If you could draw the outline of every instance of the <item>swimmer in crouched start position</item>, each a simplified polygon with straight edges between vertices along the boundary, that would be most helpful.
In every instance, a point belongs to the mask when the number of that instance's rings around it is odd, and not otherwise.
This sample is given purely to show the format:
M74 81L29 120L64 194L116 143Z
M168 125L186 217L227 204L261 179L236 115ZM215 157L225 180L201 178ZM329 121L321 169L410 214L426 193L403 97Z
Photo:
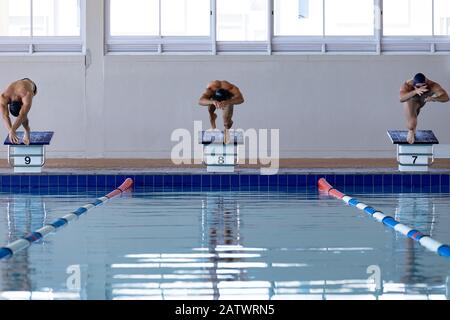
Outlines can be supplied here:
M234 105L242 104L244 100L243 96L238 87L227 81L215 80L208 85L205 92L202 95L199 100L199 105L208 107L209 116L212 129L216 129L216 120L217 116L214 110L219 109L223 110L224 134L224 142L227 143L230 141L229 132L233 124L232 118L233 114Z
M414 76L414 78L405 82L400 89L400 100L404 105L404 110L406 118L408 130L407 140L409 144L413 144L415 142L415 138L417 123L417 119L420 112L427 102L440 102L444 103L449 101L449 97L446 91L437 83L426 78L424 74L419 73Z
M24 129L23 143L27 145L30 144L30 129L28 117L28 114L31 108L33 99L37 93L37 86L33 81L27 78L23 78L10 84L0 96L0 103L3 119L8 132L9 139L12 144L19 144L20 142L18 137L15 131L22 125ZM17 119L12 124L9 113Z

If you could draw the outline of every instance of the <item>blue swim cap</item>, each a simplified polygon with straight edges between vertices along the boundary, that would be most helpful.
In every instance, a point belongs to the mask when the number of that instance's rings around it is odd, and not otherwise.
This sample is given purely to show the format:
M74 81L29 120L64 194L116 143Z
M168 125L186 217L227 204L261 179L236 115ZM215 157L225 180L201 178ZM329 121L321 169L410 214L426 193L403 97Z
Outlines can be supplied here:
M20 113L21 108L23 104L21 101L11 101L9 104L9 108L10 112L14 117L18 117Z
M223 101L230 99L233 96L230 91L223 89L219 89L217 90L216 90L212 99L220 102Z
M424 74L420 73L419 73L414 76L413 81L414 86L420 83L424 83L426 82L426 78Z

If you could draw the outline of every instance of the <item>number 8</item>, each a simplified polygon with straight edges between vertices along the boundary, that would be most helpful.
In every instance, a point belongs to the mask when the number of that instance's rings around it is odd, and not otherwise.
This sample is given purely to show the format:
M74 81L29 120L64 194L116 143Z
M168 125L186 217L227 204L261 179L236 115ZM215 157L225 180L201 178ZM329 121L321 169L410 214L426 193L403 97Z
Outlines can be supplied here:
M225 160L224 162L224 157L223 156L219 156L218 159L218 163L220 164L224 164Z

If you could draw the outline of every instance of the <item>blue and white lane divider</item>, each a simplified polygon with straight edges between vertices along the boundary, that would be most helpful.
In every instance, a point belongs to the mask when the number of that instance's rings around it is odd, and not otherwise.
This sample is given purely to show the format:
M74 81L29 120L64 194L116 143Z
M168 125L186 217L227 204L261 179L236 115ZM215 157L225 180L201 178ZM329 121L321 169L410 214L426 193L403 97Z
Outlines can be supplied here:
M4 247L0 247L0 260L12 257L17 252L27 248L34 242L36 242L42 239L49 234L56 231L72 221L78 218L90 209L100 205L112 198L123 193L133 185L133 181L131 178L127 178L121 185L121 186L104 196L96 199L94 202L87 204L47 225L35 231L30 233L24 237L13 242Z
M327 192L327 194L343 201L347 204L361 210L370 215L378 221L411 239L419 243L427 249L436 253L443 257L450 258L450 246L439 242L413 228L407 226L396 221L393 217L384 215L383 213L365 204L360 202L356 199L346 195L334 188L322 177L318 182L318 186L319 190Z

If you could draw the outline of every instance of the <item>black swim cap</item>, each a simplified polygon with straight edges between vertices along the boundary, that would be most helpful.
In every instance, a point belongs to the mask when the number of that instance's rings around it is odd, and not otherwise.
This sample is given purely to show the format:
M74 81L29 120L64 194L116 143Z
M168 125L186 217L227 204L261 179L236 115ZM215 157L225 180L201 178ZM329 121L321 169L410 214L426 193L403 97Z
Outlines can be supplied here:
M9 104L10 113L15 117L18 117L20 113L21 108L23 104L21 101L11 101Z
M413 81L414 86L420 83L422 83L422 84L426 82L426 78L424 74L420 73L419 73L414 76Z
M233 96L230 91L223 89L219 89L217 90L216 90L212 99L220 102L223 101L230 99Z

